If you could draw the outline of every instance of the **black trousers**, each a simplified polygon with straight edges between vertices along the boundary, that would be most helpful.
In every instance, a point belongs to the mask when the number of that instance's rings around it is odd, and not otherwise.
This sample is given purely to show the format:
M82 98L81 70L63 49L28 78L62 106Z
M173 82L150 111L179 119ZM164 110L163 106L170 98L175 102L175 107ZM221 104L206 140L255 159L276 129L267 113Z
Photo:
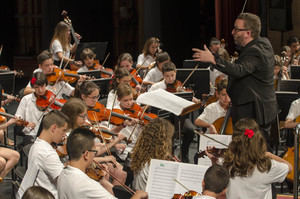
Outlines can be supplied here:
M254 104L255 103L252 102L248 103L240 105L233 105L231 110L231 114L233 125L239 120L243 118L251 118L257 121L256 117L256 113L255 109ZM268 151L272 152L272 144L270 134L271 134L270 129L271 131L271 123L273 122L271 122L267 124L259 124L261 132L265 139L267 144Z

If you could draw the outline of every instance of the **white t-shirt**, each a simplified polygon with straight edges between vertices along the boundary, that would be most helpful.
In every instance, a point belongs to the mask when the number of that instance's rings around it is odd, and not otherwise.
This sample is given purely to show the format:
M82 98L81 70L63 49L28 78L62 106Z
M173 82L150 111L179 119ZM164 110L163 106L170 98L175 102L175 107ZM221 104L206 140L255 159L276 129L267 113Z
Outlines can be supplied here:
M116 199L116 198L100 185L100 183L92 179L79 169L71 166L66 166L68 167L64 168L59 177L57 185L59 198L62 199L87 199L91 198L104 199Z
M32 130L26 127L23 130L23 131L26 135L30 135L34 137L36 137L40 124L41 120L41 116L45 113L38 109L36 103L36 99L37 99L33 92L23 97L20 102L16 112L15 115L16 116L21 118L29 122L35 123L36 127Z
M155 61L155 60L151 55L147 55L146 58L143 53L139 55L137 61L137 65L149 66L149 65Z
M112 107L114 102L114 106L113 108L119 108L120 103L117 97L116 98L116 94L115 90L110 90L110 91L107 98L106 108L108 109L112 109ZM115 99L115 103L114 101Z
M157 90L161 88L162 89L166 90L167 86L164 80L161 81L156 83L152 85L148 91L148 92Z
M49 143L44 140L37 138L33 145L32 145L29 153L28 162L28 168L23 179L20 187L17 194L17 198L21 198L25 191L30 187L34 185L36 186L40 186L46 189L52 193L57 199L58 197L56 186L56 182L57 178L60 174L64 167L60 160L58 155L53 147Z
M144 81L148 81L156 83L157 82L161 81L163 78L163 73L159 70L157 66L154 68L153 68L149 71L144 79Z
M227 198L242 199L272 199L271 183L279 182L283 182L287 174L289 169L287 164L283 163L274 160L270 160L272 165L269 172L265 172L263 173L259 172L257 168L255 168L252 175L248 177L237 177L231 178L228 186L226 196Z
M137 190L141 190L145 191L146 189L147 181L149 173L149 165L147 162L146 164L139 172L134 175L133 188Z
M199 115L197 119L200 119L210 124L211 124L221 117L225 117L227 110L226 110L222 107L220 105L219 101L212 103L205 107L205 108L201 115Z
M293 120L297 118L299 115L300 117L300 98L298 99L293 101L291 104L288 115L287 114L286 119L290 119Z
M50 48L50 51L53 55L53 59L56 61L60 61L60 60L57 54L55 53L62 52L64 57L68 57L69 59L70 55L70 48L65 51L64 51L62 46L59 40L55 39L57 40L54 40Z

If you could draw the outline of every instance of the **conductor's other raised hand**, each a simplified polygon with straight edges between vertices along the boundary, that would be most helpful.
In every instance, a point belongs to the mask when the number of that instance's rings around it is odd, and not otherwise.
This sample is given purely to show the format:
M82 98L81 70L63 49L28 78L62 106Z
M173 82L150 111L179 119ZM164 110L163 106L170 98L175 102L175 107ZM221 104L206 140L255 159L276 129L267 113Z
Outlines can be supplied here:
M214 56L207 47L208 46L204 45L204 50L201 50L197 48L192 48L193 52L194 50L193 58L195 61L206 62L214 64L216 64Z

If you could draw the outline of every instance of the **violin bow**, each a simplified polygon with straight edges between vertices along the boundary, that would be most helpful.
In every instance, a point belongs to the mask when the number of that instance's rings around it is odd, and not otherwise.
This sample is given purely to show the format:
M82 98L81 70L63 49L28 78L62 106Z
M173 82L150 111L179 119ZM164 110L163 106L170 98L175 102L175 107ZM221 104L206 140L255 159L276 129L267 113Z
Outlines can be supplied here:
M109 51L105 58L102 64L103 67L104 65L105 64L107 60L110 55L110 53Z
M112 155L106 144L104 137L101 130L99 129L101 129L99 124L97 114L96 116L95 111L91 112L93 113L93 116L95 120L96 122L97 120L96 124L99 130L100 134L100 136L105 146L106 150L108 154L108 155Z
M194 134L195 133L199 135L201 135L213 141L226 147L227 147L229 146L215 139L208 136L202 132L198 131L199 130L194 130Z
M195 71L199 66L199 63L197 63L197 64L187 77L182 84L182 86L183 88L185 84L189 79Z
M188 191L191 189L188 189L185 185L175 178L174 177L174 181L180 185L185 189Z
M115 103L117 95L116 91L115 90L115 94L113 102L109 116L108 120L107 127L109 127L111 119L112 113Z
M98 162L94 160L93 160L96 165L103 170L109 174L113 179L117 181L120 185L121 186L129 193L132 195L136 194L135 193L133 190L126 185L124 184L115 176L101 164Z

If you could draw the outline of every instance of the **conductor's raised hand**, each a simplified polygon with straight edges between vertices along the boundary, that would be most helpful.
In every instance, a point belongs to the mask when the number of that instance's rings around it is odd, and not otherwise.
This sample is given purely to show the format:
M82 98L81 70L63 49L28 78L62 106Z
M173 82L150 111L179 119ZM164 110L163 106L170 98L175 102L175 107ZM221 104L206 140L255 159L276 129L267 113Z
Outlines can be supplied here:
M214 64L216 64L214 56L209 50L205 44L204 46L204 50L201 50L197 48L192 48L193 52L194 50L193 58L195 61L206 62Z

